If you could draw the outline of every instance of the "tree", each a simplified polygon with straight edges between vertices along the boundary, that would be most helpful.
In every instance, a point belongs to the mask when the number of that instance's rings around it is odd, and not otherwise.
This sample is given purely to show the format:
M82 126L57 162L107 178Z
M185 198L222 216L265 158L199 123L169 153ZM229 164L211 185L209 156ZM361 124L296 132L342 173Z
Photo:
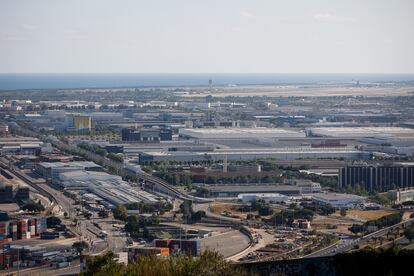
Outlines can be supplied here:
M24 210L33 212L37 212L37 213L45 210L45 208L40 204L33 202L29 202L31 203L28 203L22 206L21 208Z
M159 258L155 256L142 256L135 262L130 263L126 266L118 263L114 261L113 253L109 252L101 256L87 257L86 262L87 271L83 272L82 275L141 275L163 275L167 276L184 275L190 276L191 275L226 276L231 276L236 275L240 276L251 275L247 270L245 270L240 266L236 266L228 262L218 253L209 251L204 251L199 258L194 258L190 256L181 256L174 258Z
M201 211L198 211L192 214L191 216L191 220L194 222L199 221L204 217L206 217L206 215L205 211L199 210Z
M340 215L343 217L345 217L347 214L347 210L344 208L343 207L340 211Z
M92 257L87 257L86 262L87 271L81 274L84 275L121 275L121 271L124 269L124 265L118 262L114 259L114 254L113 252L109 252L103 255Z
M128 215L128 211L126 207L127 206L122 205L118 205L113 211L114 218L117 219L124 221L127 219Z
M68 213L67 212L63 212L65 213L63 214L66 219L68 217Z
M192 206L192 202L188 200L184 200L182 204L180 206L180 210L183 215L183 219L187 220L191 219L191 216L193 212Z
M391 200L386 196L382 194L376 194L374 195L369 197L369 198L372 202L377 203L383 205L385 205L390 204Z
M136 236L140 231L140 226L139 219L137 215L132 215L127 218L125 226L125 230L133 236Z
M413 239L414 241L414 227L408 227L410 228L406 228L404 231L404 236L411 242Z
M110 153L106 156L109 158L117 162L123 163L122 162L124 161L122 156L121 155L113 154L115 153Z
M356 235L359 233L362 233L364 231L364 227L361 225L357 224L353 224L352 226L348 228L348 230Z
M8 213L4 212L0 212L0 221L9 221L10 219Z
M107 218L109 216L108 211L107 211L103 209L102 209L98 212L98 216L101 218Z
M81 254L84 250L89 248L89 244L87 242L83 241L78 241L80 242L75 242L72 244L72 248L79 254Z
M53 216L46 218L46 223L48 228L53 228L61 224L61 220L57 217Z
M84 212L84 217L89 220L90 220L90 219L92 216L92 214L88 212L86 212L85 214Z

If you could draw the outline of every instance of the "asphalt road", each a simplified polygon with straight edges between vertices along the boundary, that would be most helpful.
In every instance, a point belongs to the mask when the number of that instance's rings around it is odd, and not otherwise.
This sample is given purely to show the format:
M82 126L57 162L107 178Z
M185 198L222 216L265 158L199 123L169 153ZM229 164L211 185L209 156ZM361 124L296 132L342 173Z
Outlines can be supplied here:
M15 269L6 271L7 272L1 271L0 275L7 275L7 273L13 273L13 275L26 276L53 276L58 275L79 274L80 272L80 267L79 258L78 260L74 260L69 267L66 267L58 269L48 266L50 265L41 266L30 268L20 268L19 270Z
M209 249L211 250L215 250L221 254L225 257L228 257L236 254L246 249L249 245L249 238L237 230L232 230L227 232L219 234L209 237L201 239L201 251Z
M332 256L336 254L348 251L352 249L356 246L359 246L364 244L371 239L375 237L380 237L386 235L388 231L394 230L398 227L402 227L402 225L411 225L414 221L414 219L410 219L394 225L389 227L384 228L380 230L354 240L342 240L336 244L327 247L323 249L303 257L306 258Z

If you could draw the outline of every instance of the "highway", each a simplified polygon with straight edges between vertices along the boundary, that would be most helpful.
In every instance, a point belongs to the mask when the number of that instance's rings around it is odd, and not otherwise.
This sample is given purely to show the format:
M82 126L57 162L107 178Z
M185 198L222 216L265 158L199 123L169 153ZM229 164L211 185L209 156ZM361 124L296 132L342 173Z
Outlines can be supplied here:
M334 244L320 250L312 253L301 258L307 258L322 257L331 256L348 251L356 247L356 246L360 246L364 244L374 237L379 237L383 236L387 234L387 232L391 231L397 228L405 227L410 225L414 222L414 218L407 220L399 223L379 230L354 240L345 240L347 241L342 240Z
M115 169L118 175L125 175L132 174L123 168L123 163L115 161L105 157L70 144L67 144L57 139L54 139L38 133L34 131L23 128L16 123L9 126L21 134L28 136L36 137L45 142L51 143L55 147L62 151L83 156L87 159L103 166L108 169ZM184 200L188 200L202 203L207 202L211 202L211 200L188 195L179 191L165 181L159 178L143 172L143 173L139 175L139 178L144 181L145 185L149 192L156 190L157 191L172 197Z

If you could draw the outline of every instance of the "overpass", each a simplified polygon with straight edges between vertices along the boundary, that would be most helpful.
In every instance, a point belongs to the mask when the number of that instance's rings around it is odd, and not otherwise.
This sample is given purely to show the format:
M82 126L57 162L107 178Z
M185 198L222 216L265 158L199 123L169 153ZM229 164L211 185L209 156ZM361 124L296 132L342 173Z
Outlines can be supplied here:
M171 197L178 198L178 199L191 201L197 203L206 203L211 202L214 200L197 197L190 195L188 195L178 190L174 187L165 181L159 178L143 172L139 174L139 178L143 181L144 181L144 186L150 191L156 191L160 193L165 194Z

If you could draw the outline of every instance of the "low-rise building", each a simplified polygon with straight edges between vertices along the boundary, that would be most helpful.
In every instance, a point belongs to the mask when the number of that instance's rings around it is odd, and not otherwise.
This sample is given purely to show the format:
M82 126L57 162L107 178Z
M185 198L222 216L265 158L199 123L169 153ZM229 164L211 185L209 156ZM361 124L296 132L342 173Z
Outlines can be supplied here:
M405 188L407 189L402 189L392 190L388 192L388 194L395 202L396 203L402 203L408 201L414 201L414 189L412 188Z
M326 205L330 205L336 208L362 206L366 203L366 198L361 196L351 194L331 193L319 193L312 195L312 197L313 201L317 204Z
M245 203L254 202L252 201L262 200L266 202L267 203L284 203L288 202L289 198L290 197L277 193L264 193L254 194L248 193L250 194L240 194L238 195L238 199Z
M98 165L93 162L87 161L75 161L71 162L41 162L35 165L35 169L37 173L46 179L50 179L54 184L58 179L58 175L64 172L84 170L87 171L102 171L102 167Z
M237 197L241 194L273 194L277 193L287 196L301 195L301 191L298 187L290 185L271 184L267 185L263 184L241 184L237 185L231 184L232 185L222 184L218 185L198 185L207 190L209 197Z

